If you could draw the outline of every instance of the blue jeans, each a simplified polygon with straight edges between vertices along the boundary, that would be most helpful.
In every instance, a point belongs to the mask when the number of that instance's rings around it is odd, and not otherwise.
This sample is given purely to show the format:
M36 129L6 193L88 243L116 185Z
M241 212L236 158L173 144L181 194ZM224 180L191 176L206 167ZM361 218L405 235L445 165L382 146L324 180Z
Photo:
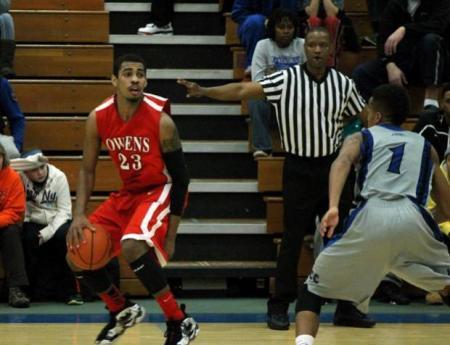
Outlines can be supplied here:
M14 40L15 38L14 25L13 19L9 13L3 13L1 14L0 15L0 39L7 40Z
M249 100L248 103L250 116L252 124L253 131L252 136L253 146L255 150L272 151L272 145L270 133L270 128L271 106L267 101L263 100Z

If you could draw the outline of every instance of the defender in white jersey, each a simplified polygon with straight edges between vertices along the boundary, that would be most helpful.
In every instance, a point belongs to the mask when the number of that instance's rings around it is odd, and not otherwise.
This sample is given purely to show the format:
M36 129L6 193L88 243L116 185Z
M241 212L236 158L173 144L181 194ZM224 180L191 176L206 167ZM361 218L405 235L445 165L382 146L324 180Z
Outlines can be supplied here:
M296 322L296 345L312 345L318 330L320 309L324 298L347 300L356 304L361 312L367 313L370 299L379 283L387 273L391 272L403 279L425 290L439 292L446 303L450 306L450 276L438 273L450 269L450 257L446 246L441 240L441 234L436 223L425 208L430 192L446 216L450 218L450 189L439 167L438 155L428 142L418 134L403 130L400 127L409 112L409 96L403 88L391 85L382 85L374 91L368 107L368 119L370 128L347 138L330 171L329 209L321 221L321 235L331 237L339 220L338 205L343 186L353 163L358 168L358 205L345 220L343 232L331 239L329 244L315 262L312 273L299 293Z

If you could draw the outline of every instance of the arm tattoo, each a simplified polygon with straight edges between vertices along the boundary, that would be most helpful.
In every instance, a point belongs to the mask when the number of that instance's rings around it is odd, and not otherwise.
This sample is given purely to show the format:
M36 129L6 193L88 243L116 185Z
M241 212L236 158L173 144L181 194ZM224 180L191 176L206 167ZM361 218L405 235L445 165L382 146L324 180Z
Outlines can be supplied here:
M175 126L172 133L172 137L162 140L162 150L164 153L167 152L172 152L180 149L181 147L181 143L178 132L176 127Z

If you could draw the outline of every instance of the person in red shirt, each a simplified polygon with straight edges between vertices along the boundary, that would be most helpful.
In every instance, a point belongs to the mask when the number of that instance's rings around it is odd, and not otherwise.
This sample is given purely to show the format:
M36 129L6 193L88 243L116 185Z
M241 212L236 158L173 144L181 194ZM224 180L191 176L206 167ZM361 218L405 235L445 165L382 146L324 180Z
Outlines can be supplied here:
M22 222L25 211L25 192L19 175L9 165L9 159L4 147L0 143L0 248L9 286L9 305L18 308L28 308L30 303L28 298L21 289L29 285L28 279L26 273L23 249L21 239L21 228L19 224Z
M169 100L143 91L147 86L145 62L140 56L126 54L115 61L112 82L116 92L91 112L87 120L82 164L79 176L75 211L73 221L67 235L68 249L72 250L83 241L82 229L88 227L95 231L94 223L100 225L110 233L114 255L118 255L120 251L142 283L159 304L167 320L166 345L187 344L198 334L198 326L194 319L186 314L183 305L179 306L170 290L162 268L174 254L177 229L186 203L189 178L177 129L170 115ZM122 335L126 329L141 321L146 313L143 307L126 299L113 283L104 268L93 271L82 271L69 261L77 278L96 292L105 303L110 313L110 320L97 337L96 344L110 344ZM94 186L96 164L102 143L107 148L110 156L119 171L123 185L119 191L114 193L87 218L85 214L88 201Z

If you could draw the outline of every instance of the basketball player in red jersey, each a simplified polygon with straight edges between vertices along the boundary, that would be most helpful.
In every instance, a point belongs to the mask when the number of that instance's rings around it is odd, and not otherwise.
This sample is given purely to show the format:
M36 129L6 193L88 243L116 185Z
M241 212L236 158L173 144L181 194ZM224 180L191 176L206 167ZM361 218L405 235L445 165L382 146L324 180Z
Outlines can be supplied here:
M198 325L193 319L185 314L183 305L179 306L169 288L162 268L174 253L176 233L185 204L189 179L177 128L169 115L170 107L167 99L143 92L147 85L145 62L140 56L124 55L115 62L112 83L117 92L91 112L87 120L82 164L79 177L74 218L67 237L69 251L83 242L82 229L88 226L95 231L93 224L99 224L110 233L115 256L121 251L138 278L159 304L167 320L166 345L187 345L198 334ZM93 271L82 271L69 262L77 277L98 294L110 311L110 321L97 336L96 344L110 344L116 341L126 329L141 321L146 313L143 307L127 300L113 283L104 268ZM87 218L85 214L88 201L94 186L96 163L103 142L119 171L123 186L118 192L114 193Z

